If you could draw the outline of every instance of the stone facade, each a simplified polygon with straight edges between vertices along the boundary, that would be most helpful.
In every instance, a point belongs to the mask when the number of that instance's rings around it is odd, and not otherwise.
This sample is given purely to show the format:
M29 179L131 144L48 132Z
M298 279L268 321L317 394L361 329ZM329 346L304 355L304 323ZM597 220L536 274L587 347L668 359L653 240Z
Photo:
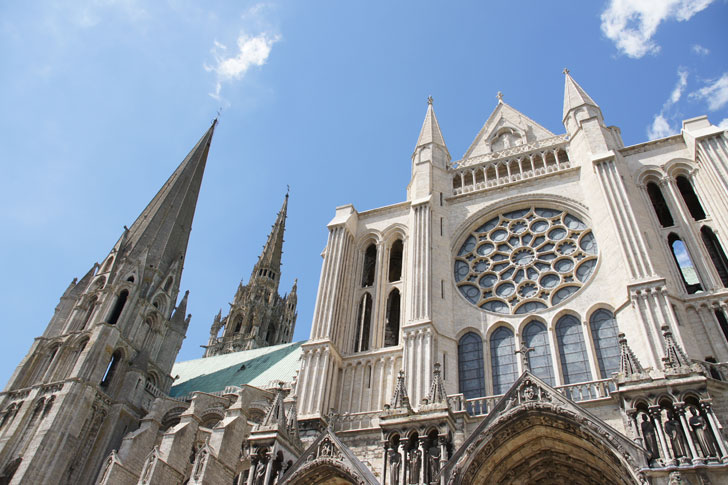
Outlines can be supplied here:
M88 396L84 416L74 417L62 395L84 381L12 381L3 396L0 426L1 483L42 474L81 473L103 484L439 484L611 483L636 485L715 484L728 482L728 448L724 426L728 421L728 268L724 243L728 229L728 136L704 117L684 121L682 134L625 148L618 128L606 125L599 105L565 72L563 135L552 133L498 98L498 104L461 160L452 162L430 100L413 156L406 201L361 213L350 205L338 207L329 227L310 339L302 344L300 369L295 378L258 388L234 382L171 398L167 374L159 374L160 389L143 384L144 400L136 408L104 392L103 365L93 367L99 374L81 387ZM242 346L268 329L235 321L246 300L240 289L227 318L216 318L208 350L219 344ZM275 300L281 259L268 256L276 225L247 287L262 285ZM232 359L215 374L216 385L246 369L231 353L214 359ZM129 362L124 399L133 400L140 359L123 354ZM62 453L36 438L70 431L78 430ZM83 307L73 286L59 305L59 314ZM64 466L38 465L37 457L60 456ZM111 332L124 326L100 322L97 331ZM150 352L144 368L154 370L158 357ZM100 272L93 271L82 286L89 289ZM179 307L169 320L171 326L181 318Z
M210 332L210 339L203 357L211 356L291 342L297 316L296 310L297 300L297 281L295 281L290 293L282 297L278 293L281 271L281 260L287 212L288 194L286 194L284 202L261 254L252 272L248 285L239 285L227 316L223 318L222 311L215 317Z

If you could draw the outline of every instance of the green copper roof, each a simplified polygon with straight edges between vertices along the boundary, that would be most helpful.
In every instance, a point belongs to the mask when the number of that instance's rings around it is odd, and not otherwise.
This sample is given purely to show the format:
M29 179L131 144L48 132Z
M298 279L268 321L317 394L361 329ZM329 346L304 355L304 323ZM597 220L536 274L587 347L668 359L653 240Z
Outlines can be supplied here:
M245 351L175 363L171 372L171 376L179 376L170 391L172 397L184 396L196 391L206 392L210 393L224 390L228 386L240 386L244 384L262 388L274 387L277 381L291 382L298 368L301 351L300 347L303 342L295 342Z

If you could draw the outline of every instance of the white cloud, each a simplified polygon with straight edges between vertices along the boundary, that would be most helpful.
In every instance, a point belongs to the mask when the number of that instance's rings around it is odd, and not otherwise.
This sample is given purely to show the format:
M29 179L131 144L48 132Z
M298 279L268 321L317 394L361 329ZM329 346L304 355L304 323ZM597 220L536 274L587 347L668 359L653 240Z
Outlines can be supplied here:
M251 67L264 65L269 57L273 44L279 40L280 36L267 33L263 33L252 37L242 32L237 39L237 52L230 56L224 55L227 50L226 46L216 41L212 50L215 61L215 66L204 65L205 70L216 73L216 83L214 93L209 93L213 98L220 99L220 94L223 83L242 79Z
M667 137L678 133L678 129L670 125L670 121L666 115L670 108L674 105L681 99L687 85L688 72L685 68L681 67L677 71L678 80L670 96L663 105L659 113L654 116L652 124L647 128L647 135L650 140Z
M677 133L677 130L670 126L668 121L661 112L654 116L652 125L648 127L647 134L649 140L653 140L673 135Z
M696 91L689 94L689 98L694 99L703 100L707 102L709 111L715 111L724 107L728 102L728 72L725 72L719 79Z
M652 40L661 22L668 20L687 21L694 15L709 6L713 0L610 0L608 6L601 16L601 28L603 33L616 44L617 48L623 53L632 58L640 58L649 53L653 54L659 51L659 46Z
M718 127L724 130L728 130L728 118L724 118L718 125Z
M703 46L698 44L694 44L692 47L692 51L696 54L702 56L706 56L710 53L709 49Z

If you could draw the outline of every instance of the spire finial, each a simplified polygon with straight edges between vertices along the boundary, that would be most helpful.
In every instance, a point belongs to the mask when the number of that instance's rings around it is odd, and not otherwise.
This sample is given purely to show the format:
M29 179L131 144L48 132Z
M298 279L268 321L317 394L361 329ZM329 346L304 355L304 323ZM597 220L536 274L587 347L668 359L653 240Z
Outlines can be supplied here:
M562 72L564 75L565 73L565 75L570 73L570 70L568 68L564 68Z
M290 191L290 185L287 184L287 187L286 198L288 198Z
M500 91L498 91L496 96L498 100L499 103L503 102L503 93Z
M427 101L428 105L432 105L433 103L433 98L430 94L430 96L428 96Z

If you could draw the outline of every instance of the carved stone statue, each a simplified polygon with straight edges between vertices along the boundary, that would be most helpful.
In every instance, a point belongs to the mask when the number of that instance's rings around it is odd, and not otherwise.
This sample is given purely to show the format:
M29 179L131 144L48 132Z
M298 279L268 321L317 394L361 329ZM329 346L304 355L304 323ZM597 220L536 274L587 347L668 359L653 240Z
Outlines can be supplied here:
M669 439L676 458L686 456L686 445L682 430L680 421L675 417L671 411L667 411L666 416L666 421L664 424L665 433Z
M648 414L642 414L642 422L640 426L645 446L650 454L650 460L657 460L660 456L654 424L650 421Z
M434 480L440 470L440 448L436 442L428 449L428 479L430 483L435 483Z
M399 485L400 472L401 468L401 454L395 449L390 449L388 453L390 477L390 485Z
M422 461L421 452L418 448L413 448L409 453L408 474L409 484L420 484L420 473Z
M708 428L705 418L703 418L695 407L690 406L691 417L690 417L688 422L696 438L696 441L701 449L704 457L712 457L717 456L717 453L714 439L712 433Z

